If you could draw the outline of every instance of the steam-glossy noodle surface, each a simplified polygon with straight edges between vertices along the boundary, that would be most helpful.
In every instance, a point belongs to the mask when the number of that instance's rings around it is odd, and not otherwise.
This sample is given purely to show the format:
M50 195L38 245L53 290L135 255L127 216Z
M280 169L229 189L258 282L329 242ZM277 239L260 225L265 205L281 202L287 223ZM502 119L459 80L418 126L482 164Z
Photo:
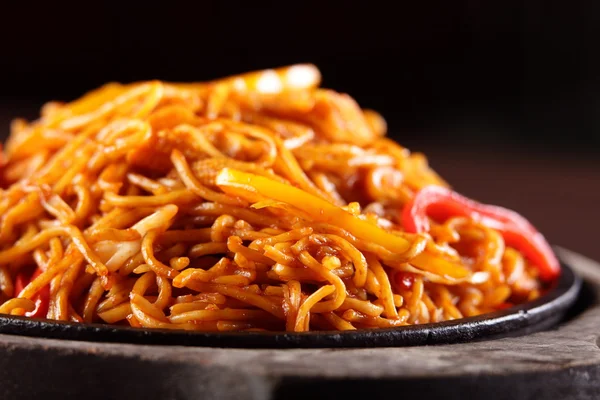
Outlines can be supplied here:
M536 298L542 290L534 267L516 250L506 246L500 233L466 218L452 218L441 224L433 223L429 234L406 234L400 219L401 210L420 188L430 185L448 186L428 165L426 158L386 138L386 121L374 111L361 109L351 96L320 88L320 73L313 65L299 65L202 83L178 84L155 81L123 85L110 83L69 104L51 103L44 106L37 122L14 121L5 149L0 198L0 313L30 315L47 292L48 309L41 317L69 321L205 331L281 330L294 331L381 328L448 320L485 313ZM36 276L18 287L18 276L30 277L37 268Z

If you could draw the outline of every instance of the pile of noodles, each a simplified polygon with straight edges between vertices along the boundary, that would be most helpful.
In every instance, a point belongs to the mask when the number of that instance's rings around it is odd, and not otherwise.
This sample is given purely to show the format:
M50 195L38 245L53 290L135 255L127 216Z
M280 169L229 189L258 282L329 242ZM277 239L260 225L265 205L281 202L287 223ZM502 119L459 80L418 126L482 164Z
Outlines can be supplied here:
M404 232L399 216L404 205L424 185L448 185L429 168L426 158L385 138L387 124L377 112L361 109L350 96L319 88L321 74L313 65L297 65L285 68L256 72L205 83L178 84L153 81L125 85L110 83L69 104L47 103L34 123L15 119L4 149L0 199L0 314L27 315L43 287L50 288L47 318L66 321L205 331L257 330L344 330L391 327L456 319L486 313L536 298L542 289L535 268L516 250L505 245L501 234L466 218L452 218L442 224L433 223L429 233L418 235ZM18 294L14 281L18 273L40 269Z

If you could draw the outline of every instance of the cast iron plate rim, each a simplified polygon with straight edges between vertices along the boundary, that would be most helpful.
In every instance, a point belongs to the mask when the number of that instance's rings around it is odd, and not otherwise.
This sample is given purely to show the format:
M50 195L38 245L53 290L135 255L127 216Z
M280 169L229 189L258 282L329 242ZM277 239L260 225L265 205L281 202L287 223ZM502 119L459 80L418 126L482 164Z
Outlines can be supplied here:
M295 333L283 332L202 332L162 329L145 329L97 324L82 324L14 316L0 315L0 333L33 337L94 342L104 342L155 345L172 345L202 347L241 348L318 348L397 347L459 343L519 335L538 331L550 327L559 322L576 300L582 284L581 279L563 261L560 277L546 293L536 300L506 309L477 316L448 321L390 328L366 329L351 331L316 331Z

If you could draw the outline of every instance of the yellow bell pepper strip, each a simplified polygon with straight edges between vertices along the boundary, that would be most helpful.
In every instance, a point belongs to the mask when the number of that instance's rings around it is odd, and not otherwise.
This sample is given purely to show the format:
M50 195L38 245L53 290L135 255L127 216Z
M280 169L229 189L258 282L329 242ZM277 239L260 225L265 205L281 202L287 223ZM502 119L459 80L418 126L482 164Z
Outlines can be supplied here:
M357 238L380 245L396 254L406 253L412 247L412 242L403 237L388 232L374 224L362 219L327 201L296 187L261 176L232 169L225 168L217 175L216 182L217 186L225 192L245 199L252 202L270 200L287 204L299 210L301 216L309 216L315 221L333 224L347 231ZM409 261L413 266L432 273L457 279L465 279L472 275L470 270L454 262L433 254L422 252Z

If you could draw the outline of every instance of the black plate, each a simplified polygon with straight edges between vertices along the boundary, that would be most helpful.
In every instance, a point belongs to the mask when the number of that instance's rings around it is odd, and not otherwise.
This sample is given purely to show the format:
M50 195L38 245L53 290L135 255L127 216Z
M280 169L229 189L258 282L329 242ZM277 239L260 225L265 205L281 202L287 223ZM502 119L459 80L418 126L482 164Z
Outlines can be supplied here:
M558 323L565 315L577 298L581 285L581 280L575 274L572 269L563 263L561 277L547 293L534 301L504 310L479 316L438 323L415 325L385 329L360 330L340 332L336 331L292 333L278 332L237 332L209 333L155 329L151 330L95 324L79 324L4 315L0 315L0 333L49 338L86 341L216 347L259 348L313 348L346 347L411 346L455 343L520 335L546 329Z

